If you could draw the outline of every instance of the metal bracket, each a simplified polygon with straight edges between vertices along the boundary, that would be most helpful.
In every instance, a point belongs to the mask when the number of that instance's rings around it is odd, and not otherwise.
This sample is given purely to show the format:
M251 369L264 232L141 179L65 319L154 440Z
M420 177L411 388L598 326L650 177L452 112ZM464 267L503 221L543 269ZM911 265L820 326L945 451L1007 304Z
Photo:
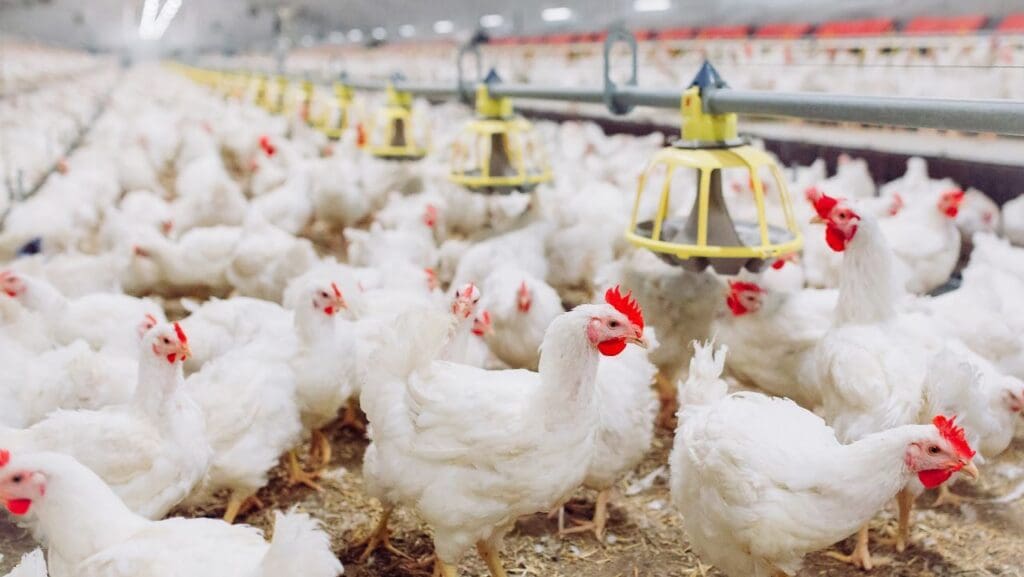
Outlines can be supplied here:
M474 57L476 73L473 83L475 85L483 80L482 60L479 44L471 41L461 46L458 51L456 64L457 68L457 86L459 98L463 103L468 104L473 103L474 93L466 85L463 67L464 59L467 54L472 54Z
M603 101L611 113L618 115L625 115L633 109L633 105L618 102L615 97L618 86L611 78L611 52L614 45L620 42L627 44L630 48L631 70L631 76L625 85L630 86L638 86L638 48L636 38L631 32L621 25L617 25L610 28L604 41L603 64Z

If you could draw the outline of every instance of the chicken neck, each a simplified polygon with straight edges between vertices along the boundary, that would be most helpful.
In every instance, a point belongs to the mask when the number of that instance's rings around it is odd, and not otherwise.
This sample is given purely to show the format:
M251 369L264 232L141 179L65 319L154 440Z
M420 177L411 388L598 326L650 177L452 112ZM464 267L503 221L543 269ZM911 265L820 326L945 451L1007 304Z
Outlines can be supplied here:
M837 325L850 324L872 324L892 320L896 315L896 304L902 295L895 277L894 256L874 218L866 215L860 222L856 233L847 245L843 261L835 320Z
M183 362L177 361L172 363L163 357L154 355L148 350L143 350L139 363L138 380L133 399L133 405L147 415L155 417L162 414L168 404L168 399L179 391L183 382Z
M539 364L539 373L541 384L534 399L536 414L544 415L545 428L550 431L559 428L580 426L580 418L591 416L596 417L596 406L593 401L599 358L598 353L585 337L585 329L592 312L592 305L583 305L571 312L555 319L548 329L542 343Z
M149 521L131 512L127 507L96 474L80 465L63 461L50 465L44 473L47 478L46 497L33 504L32 510L37 516L41 530L47 537L49 547L72 567L98 552L122 542L144 528Z

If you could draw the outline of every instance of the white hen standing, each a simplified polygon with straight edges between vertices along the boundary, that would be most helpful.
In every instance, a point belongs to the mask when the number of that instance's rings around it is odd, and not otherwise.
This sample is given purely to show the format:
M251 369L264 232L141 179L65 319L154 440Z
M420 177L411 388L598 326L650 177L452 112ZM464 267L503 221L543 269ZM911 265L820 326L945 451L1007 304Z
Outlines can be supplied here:
M498 553L502 538L519 516L553 509L583 481L592 456L600 412L596 402L595 384L600 356L620 354L629 342L643 343L643 320L638 307L615 290L608 293L609 305L583 305L558 317L549 328L543 345L538 374L521 370L491 371L435 360L453 325L449 315L405 315L397 321L393 348L372 362L371 373L361 399L370 421L372 442L365 456L364 474L369 492L390 507L400 503L412 506L433 528L438 572L446 577L456 576L454 565L474 543L494 577L505 575ZM383 541L387 512L370 545Z
M931 487L940 484L956 471L977 475L963 430L939 415L932 425L907 425L871 434L849 444L843 444L821 418L790 401L748 392L727 395L727 384L720 379L725 350L714 353L710 345L696 345L697 351L691 362L690 377L679 392L682 407L670 461L672 501L681 510L690 542L699 555L732 577L779 577L796 575L805 554L825 548L855 532L916 476Z

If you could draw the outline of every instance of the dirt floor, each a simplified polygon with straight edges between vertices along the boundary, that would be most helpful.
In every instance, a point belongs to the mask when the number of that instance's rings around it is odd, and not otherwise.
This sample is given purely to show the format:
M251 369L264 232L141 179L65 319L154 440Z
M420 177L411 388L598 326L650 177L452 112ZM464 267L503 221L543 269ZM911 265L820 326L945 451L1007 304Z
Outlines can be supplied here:
M679 515L670 507L666 463L672 440L668 432L660 433L650 454L634 475L620 483L612 506L606 542L600 543L589 533L558 538L557 521L541 514L523 519L506 541L502 557L510 577L714 577L722 574L698 561L688 548ZM871 572L878 577L1024 576L1024 439L1019 439L1000 459L984 466L978 484L958 483L955 491L975 500L957 507L929 508L934 495L922 495L915 519L913 547L900 556L890 545L876 544L875 553L892 557L894 562ZM428 531L409 510L397 510L391 522L394 546L421 562L402 559L380 550L365 564L356 563L362 548L355 543L364 538L380 513L379 504L363 495L360 463L367 442L354 430L331 430L334 452L331 471L322 481L324 491L319 493L304 487L287 487L279 468L271 485L259 494L267 508L242 516L239 520L269 529L276 509L298 506L323 520L349 577L424 577L430 575L428 557L432 549ZM7 572L23 553L35 547L31 538L5 520L0 521L0 552L7 556L0 563L0 572ZM820 553L808 557L800 576L853 576L863 574ZM881 538L896 525L892 511L886 511L873 522L873 539ZM461 576L486 576L485 566L475 557L467 557L459 566ZM571 504L586 516L591 513L594 494L581 490ZM845 551L852 545L846 542L837 546ZM205 512L190 511L185 514L200 515ZM215 517L219 510L204 513Z

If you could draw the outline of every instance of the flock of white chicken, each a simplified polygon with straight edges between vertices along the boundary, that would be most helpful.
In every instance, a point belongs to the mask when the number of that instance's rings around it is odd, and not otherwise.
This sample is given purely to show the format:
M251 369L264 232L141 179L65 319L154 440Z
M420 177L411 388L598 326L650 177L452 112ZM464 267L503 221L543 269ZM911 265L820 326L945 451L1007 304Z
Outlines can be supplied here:
M904 178L876 189L863 161L845 158L832 178L820 163L787 171L807 243L802 256L777 261L762 274L730 279L673 268L622 240L638 174L663 137L607 137L593 124L538 125L558 178L532 195L480 196L448 184L445 151L468 113L452 104L429 109L436 155L405 165L375 159L359 148L356 127L331 143L300 118L271 116L246 101L226 100L165 69L141 67L125 72L85 141L33 197L13 205L0 237L0 501L48 550L28 556L14 574L89 577L336 576L343 570L313 512L278 512L272 540L233 519L261 504L257 494L283 459L290 482L316 489L333 456L324 428L337 420L368 430L363 486L386 510L368 539L364 560L380 546L402 555L388 540L388 519L394 507L413 509L433 530L436 575L452 577L461 558L475 547L494 577L504 576L500 541L521 516L556 510L581 485L599 492L594 520L576 527L603 536L612 487L644 460L659 421L669 423L678 382L680 407L671 462L671 491L690 542L701 557L733 576L794 575L803 557L861 530L851 563L871 568L867 522L895 497L900 505L899 550L908 544L913 497L957 475L978 476L978 465L1007 449L1024 404L1024 317L1014 302L1024 287L1024 252L996 235L1024 222L978 193L929 177L923 159L913 159ZM919 296L945 283L960 259L962 237L974 245L960 288L937 297ZM752 212L748 182L742 177L728 182L726 194L737 219ZM181 506L223 509L225 519L165 517ZM673 210L688 212L692 183L673 190ZM768 188L768 203L778 209L779 191Z

